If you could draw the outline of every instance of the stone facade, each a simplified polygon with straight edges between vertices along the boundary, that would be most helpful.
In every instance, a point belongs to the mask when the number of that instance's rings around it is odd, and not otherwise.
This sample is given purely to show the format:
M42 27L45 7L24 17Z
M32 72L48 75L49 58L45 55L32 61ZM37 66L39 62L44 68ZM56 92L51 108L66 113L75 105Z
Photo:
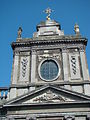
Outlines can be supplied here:
M12 43L12 46L14 50L14 59L12 79L11 90L14 86L15 87L17 88L17 95L19 94L18 92L18 87L20 90L20 86L25 88L26 91L27 85L29 89L27 91L31 89L32 90L36 89L34 88L40 86L41 86L48 83L54 84L58 84L60 86L64 86L62 87L67 88L67 85L70 86L69 89L88 95L90 94L88 90L88 93L85 88L86 84L88 86L90 85L89 74L87 66L85 50L85 47L87 43L87 39L80 36L78 38L75 36L54 36L54 40L52 36L45 37L45 36L40 37L36 38L31 39L33 40L27 39L21 39L21 41L14 43ZM41 79L39 72L39 67L42 62L48 59L52 59L56 61L59 65L59 66L60 73L57 79L53 81L49 81L47 82Z
M39 120L89 120L90 118L90 84L89 73L87 65L85 49L87 44L87 39L76 33L75 35L64 35L64 33L59 23L53 20L49 19L49 20L44 21L37 25L37 30L38 31L33 34L33 38L21 38L21 31L19 36L16 41L12 43L13 55L13 63L11 80L11 84L8 93L8 97L7 101L1 103L0 106L0 118L3 120Z

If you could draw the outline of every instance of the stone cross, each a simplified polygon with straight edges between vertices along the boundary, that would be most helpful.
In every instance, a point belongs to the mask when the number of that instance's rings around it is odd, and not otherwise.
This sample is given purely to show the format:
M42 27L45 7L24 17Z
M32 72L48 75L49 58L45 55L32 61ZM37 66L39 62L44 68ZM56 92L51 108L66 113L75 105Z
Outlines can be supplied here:
M49 20L50 20L50 14L54 11L52 9L48 8L44 11L47 15L46 19Z

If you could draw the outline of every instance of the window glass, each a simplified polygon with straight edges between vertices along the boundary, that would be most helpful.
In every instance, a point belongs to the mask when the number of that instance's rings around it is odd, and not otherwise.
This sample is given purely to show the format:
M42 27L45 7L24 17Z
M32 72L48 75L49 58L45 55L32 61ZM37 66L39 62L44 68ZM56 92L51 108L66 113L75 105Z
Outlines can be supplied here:
M58 74L59 69L57 63L53 60L48 60L44 61L41 65L40 71L41 75L41 77L45 79L46 80L52 80L56 78Z

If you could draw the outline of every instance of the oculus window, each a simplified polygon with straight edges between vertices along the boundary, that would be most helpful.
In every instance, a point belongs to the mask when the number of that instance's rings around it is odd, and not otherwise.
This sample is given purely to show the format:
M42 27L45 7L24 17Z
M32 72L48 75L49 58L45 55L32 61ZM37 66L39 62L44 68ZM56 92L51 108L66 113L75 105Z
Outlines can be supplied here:
M43 62L42 63L40 67L40 75L43 80L49 80L47 81L54 80L58 77L59 70L59 67L56 61L49 59L51 60L46 60Z

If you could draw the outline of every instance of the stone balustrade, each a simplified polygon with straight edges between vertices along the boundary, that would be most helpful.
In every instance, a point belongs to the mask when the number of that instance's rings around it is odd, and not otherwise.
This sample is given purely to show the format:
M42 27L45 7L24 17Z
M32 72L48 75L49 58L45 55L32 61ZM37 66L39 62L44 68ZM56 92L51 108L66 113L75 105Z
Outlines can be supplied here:
M8 87L0 87L0 99L7 99L8 93L8 89L9 91Z

